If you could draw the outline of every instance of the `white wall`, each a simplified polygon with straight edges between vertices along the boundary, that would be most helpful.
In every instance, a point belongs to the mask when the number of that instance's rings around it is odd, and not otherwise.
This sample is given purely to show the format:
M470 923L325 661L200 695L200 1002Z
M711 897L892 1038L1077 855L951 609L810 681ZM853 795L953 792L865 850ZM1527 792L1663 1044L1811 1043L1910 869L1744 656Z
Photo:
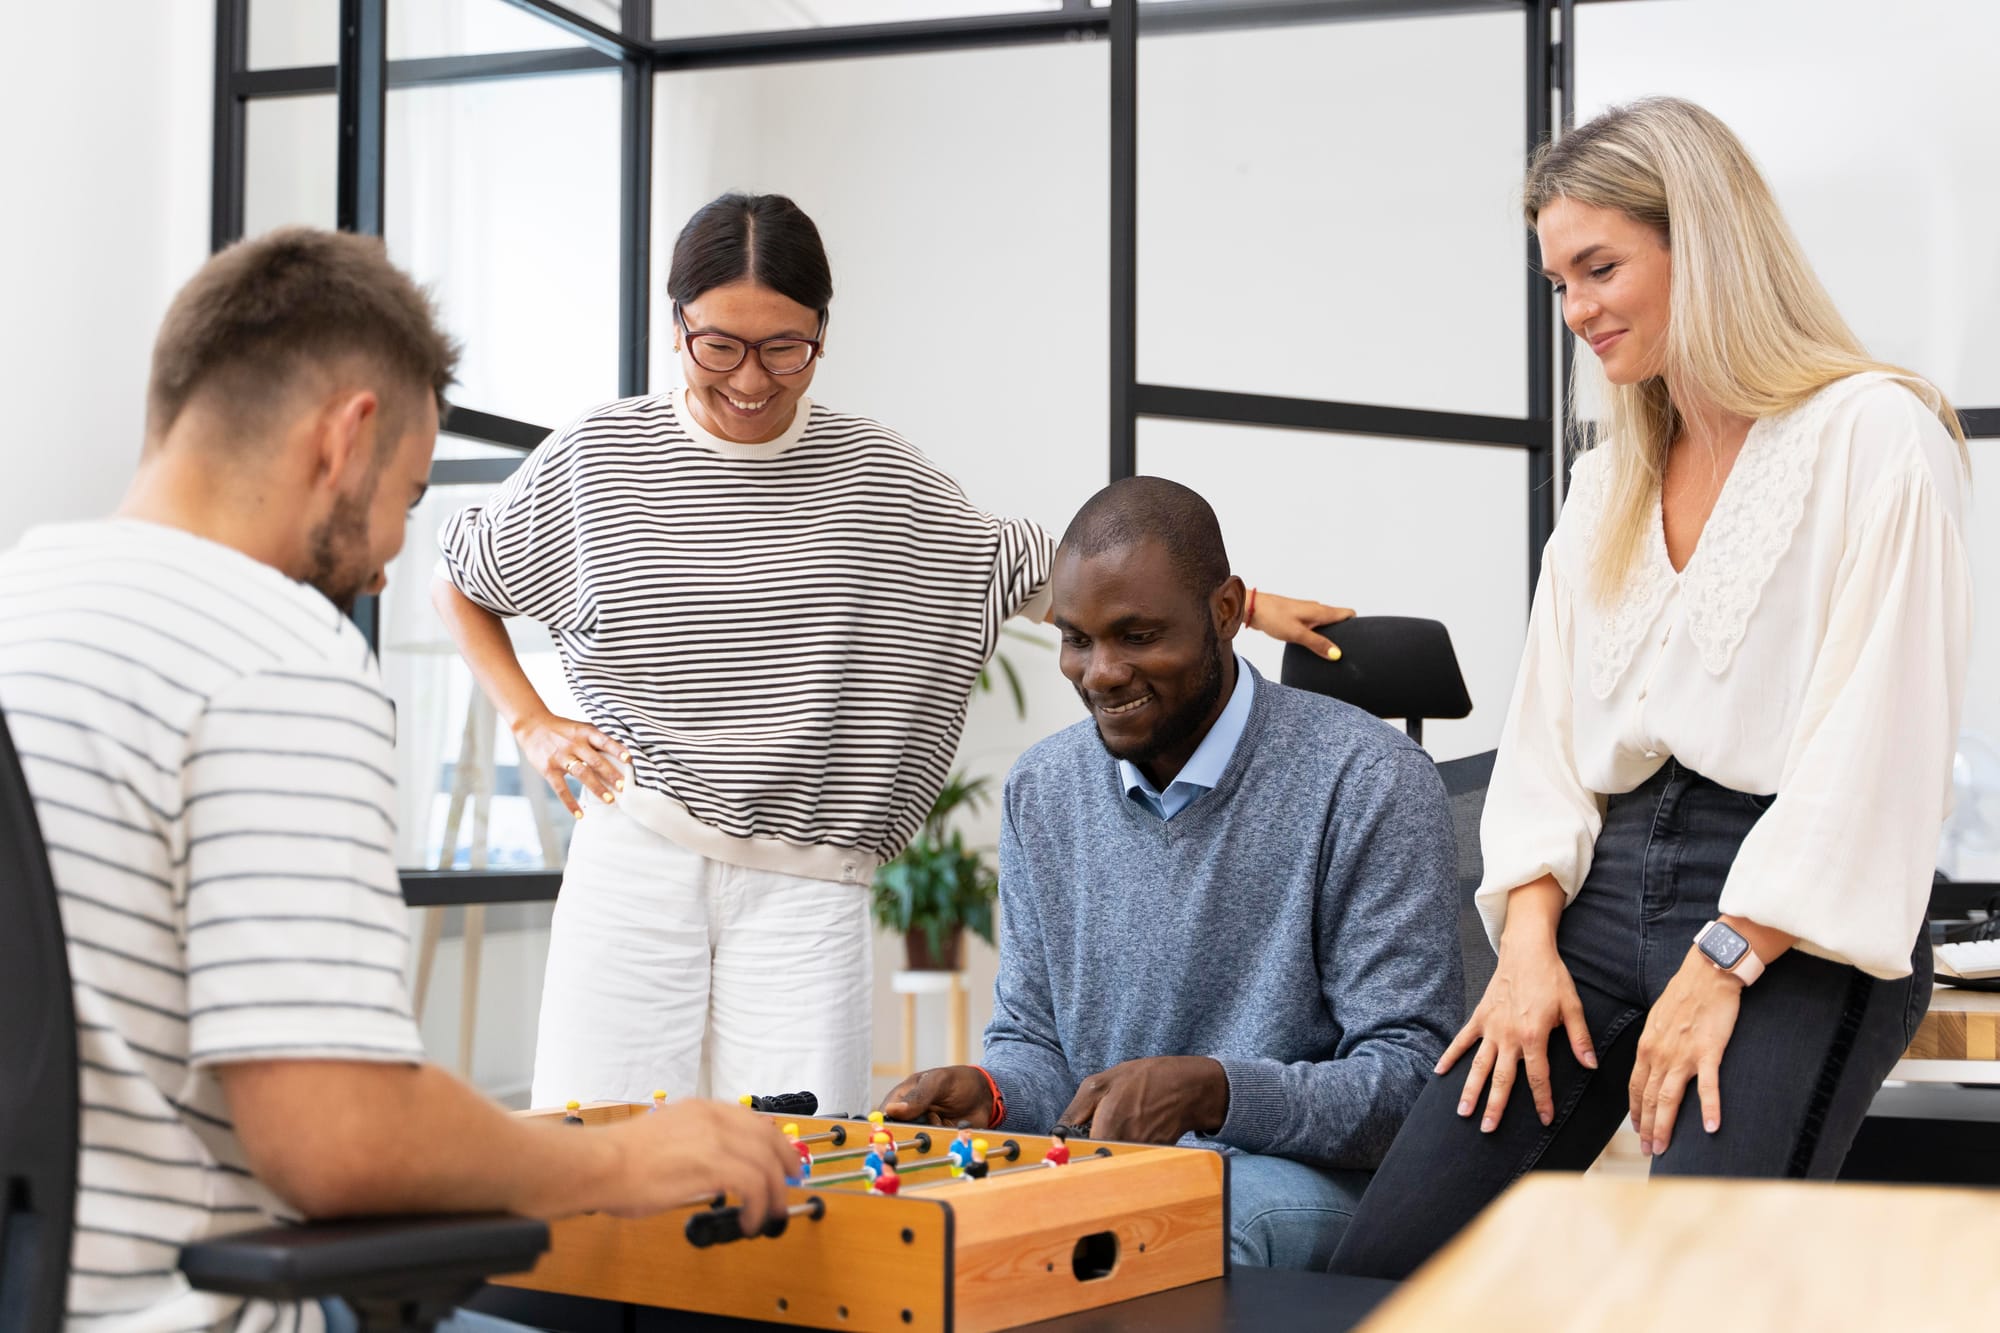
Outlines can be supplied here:
M6 198L0 210L0 399L9 406L5 486L0 488L0 546L11 545L31 524L100 515L118 503L140 451L150 348L158 321L175 290L207 256L212 111L213 0L154 0L122 6L109 19L101 6L12 2L0 18L0 171Z

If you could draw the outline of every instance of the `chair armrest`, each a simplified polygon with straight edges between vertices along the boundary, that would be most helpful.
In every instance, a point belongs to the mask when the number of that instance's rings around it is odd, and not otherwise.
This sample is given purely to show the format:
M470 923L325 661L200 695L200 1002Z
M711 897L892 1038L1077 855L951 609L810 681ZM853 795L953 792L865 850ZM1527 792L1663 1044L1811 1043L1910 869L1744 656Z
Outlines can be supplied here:
M501 1214L485 1215L439 1215L349 1220L247 1231L192 1244L181 1249L179 1267L194 1288L268 1300L308 1300L337 1296L352 1301L421 1299L436 1293L469 1291L489 1277L530 1270L549 1246L549 1230L546 1222Z

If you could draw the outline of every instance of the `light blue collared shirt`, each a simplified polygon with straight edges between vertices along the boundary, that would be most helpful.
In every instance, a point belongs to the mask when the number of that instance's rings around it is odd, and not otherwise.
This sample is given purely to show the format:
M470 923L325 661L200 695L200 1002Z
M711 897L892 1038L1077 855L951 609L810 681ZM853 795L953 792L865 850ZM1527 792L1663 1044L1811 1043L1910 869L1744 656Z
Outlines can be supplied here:
M1135 798L1163 820L1169 821L1217 784L1230 761L1246 727L1255 687L1253 674L1240 655L1236 657L1236 683L1229 700L1203 740L1163 793L1157 791L1134 764L1119 759L1118 769L1128 797Z

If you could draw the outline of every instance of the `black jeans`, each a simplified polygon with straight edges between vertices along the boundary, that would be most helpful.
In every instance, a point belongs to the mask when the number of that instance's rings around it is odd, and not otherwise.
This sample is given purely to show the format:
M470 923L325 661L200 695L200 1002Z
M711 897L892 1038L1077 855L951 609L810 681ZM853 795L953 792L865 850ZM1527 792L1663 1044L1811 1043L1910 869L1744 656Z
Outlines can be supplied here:
M1518 1079L1496 1131L1482 1135L1479 1108L1463 1119L1455 1112L1471 1056L1430 1080L1366 1193L1331 1264L1333 1272L1400 1279L1430 1256L1521 1174L1534 1169L1584 1171L1628 1115L1628 1085L1646 1016L1684 960L1696 931L1717 914L1719 895L1736 851L1772 799L1728 790L1671 761L1633 793L1611 797L1586 883L1560 919L1557 947L1577 986L1600 1064L1594 1072L1578 1064L1560 1027L1547 1047L1555 1112L1551 1125L1541 1125L1524 1079ZM1655 1175L1830 1178L1837 1174L1875 1093L1911 1040L1928 1004L1932 982L1930 946L1921 934L1912 953L1912 975L1891 982L1794 950L1781 957L1746 993L1720 1069L1721 1128L1708 1134L1692 1086L1682 1102L1667 1151L1652 1161Z

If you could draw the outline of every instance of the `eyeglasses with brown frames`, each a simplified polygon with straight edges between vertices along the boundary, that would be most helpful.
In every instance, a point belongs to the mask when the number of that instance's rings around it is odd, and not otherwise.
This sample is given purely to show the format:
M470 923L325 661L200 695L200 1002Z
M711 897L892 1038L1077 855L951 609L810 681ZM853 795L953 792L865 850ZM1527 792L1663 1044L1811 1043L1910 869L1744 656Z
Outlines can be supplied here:
M763 368L775 377L800 374L820 355L826 320L822 315L818 338L807 339L786 335L750 342L720 333L690 330L679 302L673 303L673 317L696 364L711 373L726 374L737 369L754 350Z

